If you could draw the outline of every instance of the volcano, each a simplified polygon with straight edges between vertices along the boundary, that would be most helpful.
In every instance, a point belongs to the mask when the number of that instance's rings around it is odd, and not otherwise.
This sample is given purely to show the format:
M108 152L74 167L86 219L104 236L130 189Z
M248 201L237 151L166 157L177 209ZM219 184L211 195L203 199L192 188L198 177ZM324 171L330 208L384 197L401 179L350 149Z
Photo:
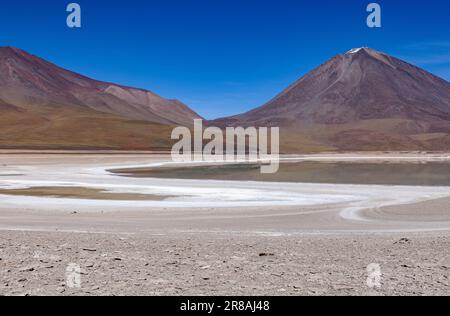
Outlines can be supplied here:
M336 56L300 79L268 103L247 113L210 122L214 126L279 126L281 130L281 141L283 152L349 151L386 151L409 150L450 151L450 84L446 80L439 78L424 70L384 53L368 48L358 48Z
M175 126L189 126L200 116L179 101L165 99L149 91L95 80L64 69L20 49L11 47L1 47L0 55L0 148L82 148L135 149L169 149L171 129Z

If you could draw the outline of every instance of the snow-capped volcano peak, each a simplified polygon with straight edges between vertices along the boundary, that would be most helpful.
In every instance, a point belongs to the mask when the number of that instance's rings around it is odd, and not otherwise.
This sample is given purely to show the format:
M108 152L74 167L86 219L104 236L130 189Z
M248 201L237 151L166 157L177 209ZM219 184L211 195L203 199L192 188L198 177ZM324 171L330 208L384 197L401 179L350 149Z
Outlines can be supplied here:
M353 54L357 53L362 50L368 48L366 47L361 47L359 48L354 48L348 51L347 54Z

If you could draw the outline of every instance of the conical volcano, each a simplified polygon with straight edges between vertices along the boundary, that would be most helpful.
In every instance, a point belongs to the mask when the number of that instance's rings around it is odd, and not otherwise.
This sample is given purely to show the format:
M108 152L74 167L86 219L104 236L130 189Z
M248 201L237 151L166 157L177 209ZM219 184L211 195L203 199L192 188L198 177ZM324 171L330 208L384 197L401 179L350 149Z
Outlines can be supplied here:
M336 56L300 79L265 105L244 114L215 121L212 124L237 126L279 126L282 130L282 143L287 151L348 150L450 150L450 83L408 63L396 58L369 48L358 48Z

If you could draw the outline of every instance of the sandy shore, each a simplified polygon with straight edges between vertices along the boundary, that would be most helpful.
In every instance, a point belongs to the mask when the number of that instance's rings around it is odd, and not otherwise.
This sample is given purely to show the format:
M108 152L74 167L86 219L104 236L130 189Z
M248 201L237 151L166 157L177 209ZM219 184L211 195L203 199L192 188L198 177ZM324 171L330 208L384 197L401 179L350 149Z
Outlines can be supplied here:
M116 194L146 194L170 196L167 200L128 201L1 195L0 216L0 295L72 295L89 294L126 295L130 294L177 295L401 295L414 294L449 295L450 259L448 250L450 238L450 187L359 186L347 185L252 183L217 181L138 179L120 177L104 171L111 167L162 163L168 159L164 155L76 155L0 154L0 189L20 189L47 186L104 189ZM81 268L82 288L69 288L66 283L66 267L73 263ZM381 267L382 281L379 288L368 288L366 267L374 263Z

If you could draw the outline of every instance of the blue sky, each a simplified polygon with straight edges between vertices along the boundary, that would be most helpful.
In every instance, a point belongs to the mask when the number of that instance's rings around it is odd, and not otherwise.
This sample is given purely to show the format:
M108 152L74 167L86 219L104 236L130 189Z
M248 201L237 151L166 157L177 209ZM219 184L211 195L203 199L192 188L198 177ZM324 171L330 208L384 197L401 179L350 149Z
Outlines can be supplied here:
M72 0L35 0L31 1L2 1L0 11L0 45L19 47L64 67L97 79L149 89L165 97L179 99L207 118L211 118L240 113L261 105L269 100L298 78L338 53L343 53L354 47L368 46L404 59L428 70L450 81L450 0L413 1L399 0L376 1L382 6L383 28L370 30L366 25L366 6L372 1L366 0L181 0ZM82 8L82 29L69 29L65 23L67 15L65 8L69 2L78 2Z

